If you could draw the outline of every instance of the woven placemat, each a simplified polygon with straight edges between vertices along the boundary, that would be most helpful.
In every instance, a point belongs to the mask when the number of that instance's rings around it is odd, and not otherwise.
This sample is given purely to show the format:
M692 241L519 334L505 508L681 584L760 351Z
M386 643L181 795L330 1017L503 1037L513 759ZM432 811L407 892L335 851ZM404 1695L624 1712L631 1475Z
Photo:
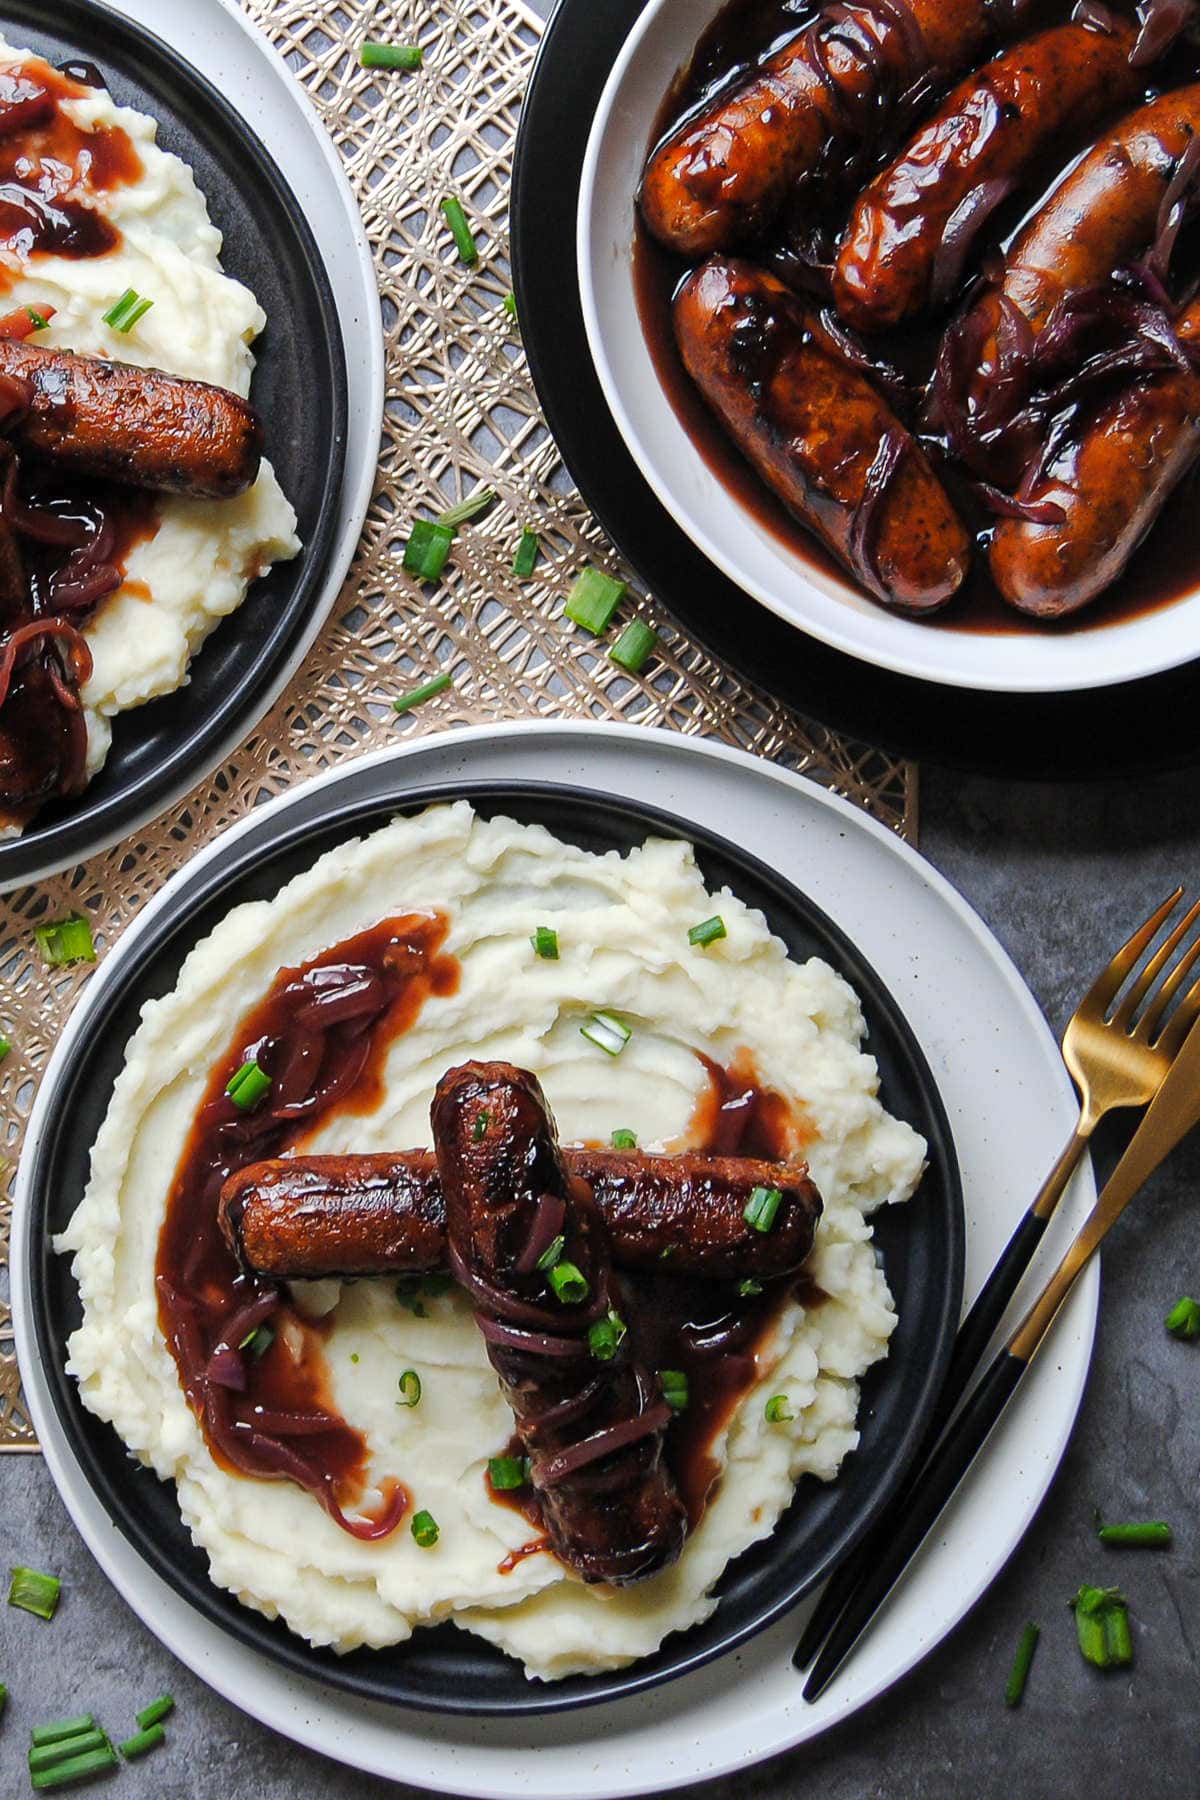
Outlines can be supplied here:
M660 648L640 677L630 678L561 616L563 595L585 561L632 580L573 490L539 412L516 327L508 313L507 206L518 113L538 41L540 23L511 0L244 0L246 10L288 60L345 159L377 258L388 347L387 403L378 485L354 568L330 621L288 692L240 750L181 804L111 852L0 901L0 1029L14 1047L0 1066L0 1116L9 1171L14 1167L39 1076L91 968L47 971L32 938L32 925L76 909L90 918L101 953L192 851L260 803L325 768L405 735L522 717L611 719L715 737L811 774L908 836L915 833L916 781L912 767L802 720L688 641L651 597L637 592L631 606L660 633ZM492 511L460 534L445 578L435 592L404 575L401 564L409 520L419 511L435 512L484 483L499 491ZM22 1398L6 1294L0 1300L0 1452L37 1449ZM426 65L419 75L373 74L359 66L359 45L365 38L423 46ZM461 196L480 247L480 263L470 271L458 262L435 200L450 191ZM454 687L400 722L391 698L443 669ZM510 573L515 543L526 524L540 533L543 548L535 579L521 584ZM0 1257L7 1258L10 1202L0 1201Z

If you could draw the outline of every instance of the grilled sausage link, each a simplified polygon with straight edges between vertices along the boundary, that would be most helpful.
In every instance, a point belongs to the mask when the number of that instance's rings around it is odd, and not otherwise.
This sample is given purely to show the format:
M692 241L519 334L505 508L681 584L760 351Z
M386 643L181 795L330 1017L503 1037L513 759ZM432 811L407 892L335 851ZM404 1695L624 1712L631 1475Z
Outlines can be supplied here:
M803 1165L782 1166L754 1159L567 1149L562 1154L569 1175L587 1182L603 1215L617 1266L716 1278L774 1278L796 1272L809 1254L823 1204ZM434 1152L417 1151L395 1154L282 1158L246 1166L225 1182L219 1213L227 1241L242 1262L260 1274L286 1280L440 1270L446 1266L445 1208ZM770 1233L757 1232L746 1223L745 1209L756 1187L779 1188L783 1197Z
M923 452L865 378L829 351L816 324L778 278L741 259L711 258L683 282L674 301L674 329L684 365L731 438L773 492L871 592L893 606L925 613L945 604L962 584L970 558L970 540ZM893 451L896 459L886 480L880 474L883 460Z
M62 471L198 498L230 498L249 488L258 476L263 440L261 419L250 403L233 393L207 383L11 339L0 339L0 372L30 384L31 408L7 429L16 449L52 461Z
M885 120L884 96L906 90L932 67L950 80L971 66L988 37L988 0L906 0L902 24L900 8L851 0L831 18L821 14L742 83L672 131L650 156L640 194L641 212L651 232L673 251L691 258L742 245L767 225L802 178L813 173L824 157L836 173L862 141L876 139Z
M1022 496L1036 503L1052 503L1063 509L1062 523L1040 525L1024 519L1003 519L995 528L990 553L992 575L1004 599L1020 611L1047 619L1074 613L1109 587L1120 575L1156 521L1167 499L1200 455L1200 373L1178 370L1150 379L1138 377L1090 422L1080 435L1063 444ZM1200 302L1195 302L1176 324L1177 336L1184 342L1200 342Z
M663 1570L679 1556L686 1533L686 1512L663 1460L663 1435L670 1413L654 1376L634 1362L626 1336L610 1360L598 1361L589 1349L588 1328L620 1300L611 1283L604 1223L585 1184L568 1177L536 1078L507 1064L468 1064L444 1075L430 1112L446 1206L451 1262L457 1276L471 1291L489 1356L514 1413L550 1545L562 1561L589 1582L631 1583ZM557 1298L547 1275L537 1270L530 1255L550 1227L565 1239L564 1256L588 1283L582 1299Z
M969 243L970 220L997 203L1029 174L1036 175L1049 156L1082 142L1095 123L1137 97L1141 79L1128 60L1137 36L1132 25L1115 22L1109 34L1073 22L1041 33L998 56L958 86L920 129L899 157L867 186L855 205L836 260L833 278L834 301L841 318L860 331L880 331L947 302L958 279ZM965 229L962 254L955 254L955 239Z

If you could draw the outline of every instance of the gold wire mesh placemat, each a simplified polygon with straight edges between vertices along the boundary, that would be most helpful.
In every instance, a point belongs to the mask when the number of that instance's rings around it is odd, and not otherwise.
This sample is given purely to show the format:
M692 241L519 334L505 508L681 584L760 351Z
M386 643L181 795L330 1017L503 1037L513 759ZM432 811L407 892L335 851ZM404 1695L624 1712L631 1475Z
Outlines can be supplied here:
M508 314L507 206L517 120L541 26L511 0L243 0L247 12L285 56L339 148L362 208L379 273L388 353L387 397L378 484L354 567L330 620L286 694L234 756L171 811L116 848L58 877L0 900L0 1029L14 1047L0 1067L5 1158L14 1167L37 1081L91 968L47 970L32 938L32 925L76 909L90 918L101 951L190 853L256 805L333 764L415 733L522 717L612 719L716 737L811 774L908 836L915 833L916 781L912 767L800 719L685 638L651 596L635 594L633 608L660 632L660 648L639 678L624 675L597 644L561 618L562 596L585 561L629 577L571 486L538 409L516 328ZM408 522L418 510L437 511L485 482L499 491L492 512L460 533L446 576L436 592L405 575L401 567ZM0 1296L0 1451L37 1449L21 1393L6 1296ZM374 74L359 67L359 45L366 38L424 46L425 68L419 76ZM479 244L480 263L469 271L456 260L435 199L452 191L463 199ZM444 668L454 686L419 712L397 722L391 698ZM539 531L543 549L534 580L522 584L510 572L515 543L524 524ZM7 1259L10 1202L0 1202L0 1258Z

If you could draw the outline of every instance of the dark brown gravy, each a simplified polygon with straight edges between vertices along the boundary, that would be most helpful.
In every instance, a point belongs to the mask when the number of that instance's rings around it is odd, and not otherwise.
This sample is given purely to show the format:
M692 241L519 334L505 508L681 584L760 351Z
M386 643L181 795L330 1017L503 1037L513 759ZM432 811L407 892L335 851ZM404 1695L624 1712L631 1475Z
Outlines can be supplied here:
M0 251L24 260L39 254L91 259L111 252L122 241L118 229L85 198L138 180L143 168L129 134L117 126L83 130L68 117L60 102L86 96L88 86L38 60L30 60L17 69L0 70ZM12 270L0 271L0 284L12 286Z
M1169 499L1150 536L1117 584L1075 617L1040 621L1022 615L1004 603L991 579L984 550L990 521L980 508L953 491L965 521L980 537L981 547L964 587L945 610L915 622L932 629L999 635L1066 634L1093 631L1163 609L1200 585L1200 512L1194 475ZM846 571L761 482L719 426L682 367L671 326L671 298L690 265L673 257L646 233L639 216L635 225L633 268L635 294L647 345L664 391L698 455L758 527L823 576L845 583ZM811 0L730 0L701 38L690 64L666 96L651 135L650 149L689 113L698 110L804 28L818 10ZM940 330L892 334L878 341L884 356L923 380L929 376ZM1059 169L1038 196L1028 193L999 211L982 240L1007 244L1023 221L1058 183ZM1042 0L1022 10L1021 36L1063 21L1071 14L1071 0ZM1159 90L1198 78L1200 53L1180 51L1155 70ZM771 243L745 247L748 257L766 259ZM1113 11L1130 11L1116 0Z

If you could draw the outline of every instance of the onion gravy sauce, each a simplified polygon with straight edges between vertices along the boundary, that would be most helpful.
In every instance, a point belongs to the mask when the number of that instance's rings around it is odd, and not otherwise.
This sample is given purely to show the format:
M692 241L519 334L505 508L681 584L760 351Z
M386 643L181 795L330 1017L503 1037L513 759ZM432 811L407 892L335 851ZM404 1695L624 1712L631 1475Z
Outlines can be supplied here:
M85 97L91 86L34 59L14 68L0 69L0 256L25 261L39 254L79 259L103 256L121 244L120 231L86 198L138 180L143 167L128 133L116 126L84 130L64 112L61 102ZM11 286L11 272L0 271L0 281Z

